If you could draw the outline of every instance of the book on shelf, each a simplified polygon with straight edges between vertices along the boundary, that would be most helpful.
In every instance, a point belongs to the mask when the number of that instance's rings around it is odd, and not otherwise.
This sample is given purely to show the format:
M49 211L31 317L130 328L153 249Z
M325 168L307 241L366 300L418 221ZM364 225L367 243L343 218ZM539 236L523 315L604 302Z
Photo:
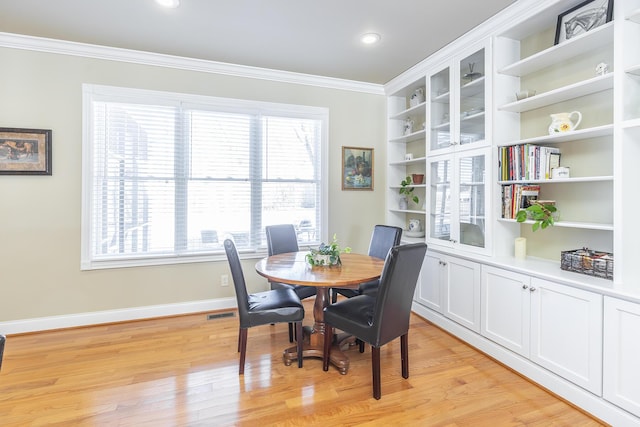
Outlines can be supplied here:
M560 152L559 148L546 146L540 146L529 144L523 144L519 145L505 146L500 147L499 158L500 156L500 169L499 173L502 181L516 181L541 180L550 179L552 168L560 166Z
M533 201L538 200L540 192L540 185L534 184L512 184L510 185L502 185L502 218L511 219L515 218L518 211L522 209L525 209L531 205Z

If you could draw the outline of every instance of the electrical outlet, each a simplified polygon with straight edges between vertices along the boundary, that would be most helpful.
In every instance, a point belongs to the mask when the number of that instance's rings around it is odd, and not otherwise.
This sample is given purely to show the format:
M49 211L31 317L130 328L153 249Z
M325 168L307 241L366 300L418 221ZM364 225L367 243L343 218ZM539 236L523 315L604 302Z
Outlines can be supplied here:
M220 276L220 285L224 287L229 285L228 279L229 281L229 276L225 274Z

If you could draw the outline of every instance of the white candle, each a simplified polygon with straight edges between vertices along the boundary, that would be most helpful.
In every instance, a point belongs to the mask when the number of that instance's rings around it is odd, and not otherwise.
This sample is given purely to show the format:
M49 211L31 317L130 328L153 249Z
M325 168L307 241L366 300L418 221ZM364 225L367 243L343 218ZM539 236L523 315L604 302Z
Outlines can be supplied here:
M526 257L526 238L520 237L519 237L515 239L515 258L521 260L525 259Z

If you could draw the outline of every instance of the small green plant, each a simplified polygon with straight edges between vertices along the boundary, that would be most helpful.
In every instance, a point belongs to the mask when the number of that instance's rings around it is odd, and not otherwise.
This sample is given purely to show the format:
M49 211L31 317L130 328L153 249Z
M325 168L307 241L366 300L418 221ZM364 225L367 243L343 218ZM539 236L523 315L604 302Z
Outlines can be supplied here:
M554 225L554 214L558 209L552 204L539 203L534 200L531 205L524 209L519 210L516 215L516 222L523 222L531 218L534 222L532 225L532 231L536 231L539 229L543 229Z
M419 204L419 199L417 195L413 194L412 194L414 190L414 187L410 186L412 183L412 179L409 175L403 180L401 182L401 188L399 189L399 193L404 196L408 197L411 200L417 205Z
M311 266L320 266L341 265L340 253L351 253L351 247L346 247L342 250L338 243L336 234L334 234L332 242L328 245L322 242L318 249L311 249L309 253L305 256L307 261Z

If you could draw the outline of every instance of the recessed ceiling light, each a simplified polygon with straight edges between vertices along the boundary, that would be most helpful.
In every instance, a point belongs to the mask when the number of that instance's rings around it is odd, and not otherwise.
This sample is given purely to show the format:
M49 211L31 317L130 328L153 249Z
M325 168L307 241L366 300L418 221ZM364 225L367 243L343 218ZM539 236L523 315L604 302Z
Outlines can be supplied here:
M367 44L374 44L380 41L381 37L379 34L375 33L366 33L361 36L361 39L362 43Z
M176 8L179 6L180 2L180 0L155 0L157 4L158 4L164 7L171 8Z

